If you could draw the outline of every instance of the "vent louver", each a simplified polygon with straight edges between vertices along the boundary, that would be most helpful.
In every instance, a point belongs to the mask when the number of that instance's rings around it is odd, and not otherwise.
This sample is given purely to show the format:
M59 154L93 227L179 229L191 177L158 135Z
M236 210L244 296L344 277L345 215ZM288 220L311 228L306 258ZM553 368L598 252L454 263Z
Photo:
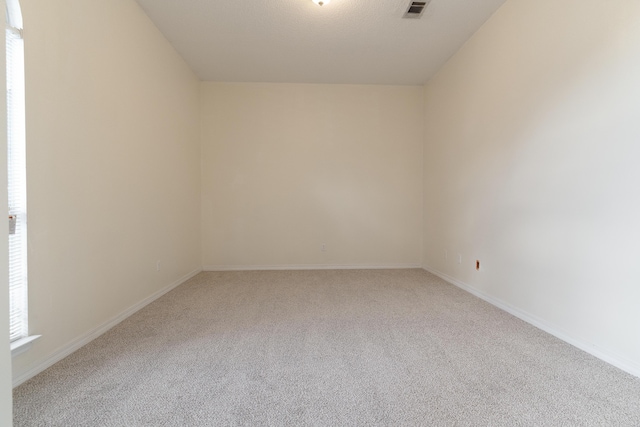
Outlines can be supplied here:
M426 0L422 1L411 1L403 17L403 18L407 18L416 19L421 17L424 11L430 2L430 0Z

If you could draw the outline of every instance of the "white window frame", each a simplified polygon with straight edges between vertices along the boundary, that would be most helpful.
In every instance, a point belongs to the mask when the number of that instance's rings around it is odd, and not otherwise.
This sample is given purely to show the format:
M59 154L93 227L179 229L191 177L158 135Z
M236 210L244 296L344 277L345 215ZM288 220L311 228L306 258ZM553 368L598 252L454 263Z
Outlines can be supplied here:
M23 23L19 0L7 0L6 46L7 64L7 130L8 156L7 167L8 171L9 227L15 231L9 235L9 281L10 303L10 334L11 350L13 357L29 349L32 342L40 336L28 336L27 249L26 185L26 146L25 123L25 89Z

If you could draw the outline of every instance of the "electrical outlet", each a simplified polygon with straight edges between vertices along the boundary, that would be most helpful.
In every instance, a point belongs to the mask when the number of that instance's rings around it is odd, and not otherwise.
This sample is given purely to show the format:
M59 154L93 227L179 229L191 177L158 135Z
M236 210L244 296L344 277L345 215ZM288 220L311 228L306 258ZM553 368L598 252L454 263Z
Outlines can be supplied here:
M458 264L461 264L462 262L462 258L461 254L458 254Z
M448 260L448 251L446 250L444 250L444 257L445 261Z
M160 271L161 263L159 259L156 263L156 271Z

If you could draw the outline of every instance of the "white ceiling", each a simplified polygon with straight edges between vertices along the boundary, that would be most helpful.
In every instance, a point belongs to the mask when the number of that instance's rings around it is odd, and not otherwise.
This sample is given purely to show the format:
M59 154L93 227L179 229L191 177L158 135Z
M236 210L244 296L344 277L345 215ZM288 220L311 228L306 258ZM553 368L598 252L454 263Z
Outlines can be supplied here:
M238 82L264 82L413 85L425 83L506 0L432 0L421 19L401 19L411 0L332 0L330 4L321 7L308 0L137 0L143 9L201 79L207 81Z

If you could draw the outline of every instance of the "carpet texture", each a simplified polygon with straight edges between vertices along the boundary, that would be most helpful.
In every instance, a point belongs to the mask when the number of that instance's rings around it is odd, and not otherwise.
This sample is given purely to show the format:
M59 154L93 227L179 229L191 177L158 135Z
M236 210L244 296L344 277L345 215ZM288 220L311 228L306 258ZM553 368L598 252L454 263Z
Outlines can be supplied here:
M86 346L14 390L14 426L477 426L640 426L640 380L589 355L541 331L422 270L284 271L202 273L148 306Z

